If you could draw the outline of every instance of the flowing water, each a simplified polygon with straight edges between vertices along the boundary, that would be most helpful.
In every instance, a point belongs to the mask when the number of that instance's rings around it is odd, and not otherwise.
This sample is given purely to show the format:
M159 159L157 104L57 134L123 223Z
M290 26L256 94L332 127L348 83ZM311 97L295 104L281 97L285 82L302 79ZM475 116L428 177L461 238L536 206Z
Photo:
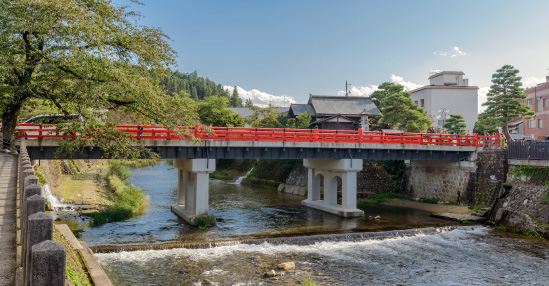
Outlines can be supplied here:
M549 245L544 241L514 237L482 226L456 227L455 223L430 217L429 213L410 209L373 205L358 206L366 212L365 218L345 219L301 206L302 197L214 180L210 180L210 213L220 219L217 227L206 230L199 230L177 222L177 218L170 212L170 207L176 200L177 171L170 165L158 165L134 170L131 183L145 190L149 197L149 207L144 214L125 221L86 229L81 239L98 251L118 249L117 252L96 254L98 259L116 285L299 285L304 278L309 276L320 285L549 285ZM282 272L275 278L264 278L264 273L276 268L277 263L296 261L296 270ZM135 251L119 251L127 247L138 245L151 245L158 249L172 248L174 244L181 247L172 249ZM213 284L203 284L204 279L212 280Z

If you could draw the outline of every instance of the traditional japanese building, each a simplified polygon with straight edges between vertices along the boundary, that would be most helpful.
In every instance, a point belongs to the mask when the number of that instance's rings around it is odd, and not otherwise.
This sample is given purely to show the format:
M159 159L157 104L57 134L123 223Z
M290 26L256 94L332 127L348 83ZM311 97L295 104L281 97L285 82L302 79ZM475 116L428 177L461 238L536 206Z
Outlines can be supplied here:
M382 115L377 107L369 97L343 96L332 96L310 95L309 100L307 104L291 104L289 112L289 117L294 118L303 113L306 113L312 117L310 128L337 130L357 130L360 126L361 116L369 119Z

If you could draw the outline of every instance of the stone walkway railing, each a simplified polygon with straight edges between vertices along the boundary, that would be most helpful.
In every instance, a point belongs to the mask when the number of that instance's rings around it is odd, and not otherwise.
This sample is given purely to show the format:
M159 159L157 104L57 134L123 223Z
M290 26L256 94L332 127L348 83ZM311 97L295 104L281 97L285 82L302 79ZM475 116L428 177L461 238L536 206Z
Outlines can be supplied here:
M41 196L41 188L38 184L38 177L36 177L29 157L26 148L25 140L21 140L19 162L19 169L18 203L19 213L17 243L17 254L18 280L19 284L21 279L25 286L30 285L42 285L61 286L65 285L66 250L64 245L60 243L52 241L53 231L53 217L45 212L46 199Z

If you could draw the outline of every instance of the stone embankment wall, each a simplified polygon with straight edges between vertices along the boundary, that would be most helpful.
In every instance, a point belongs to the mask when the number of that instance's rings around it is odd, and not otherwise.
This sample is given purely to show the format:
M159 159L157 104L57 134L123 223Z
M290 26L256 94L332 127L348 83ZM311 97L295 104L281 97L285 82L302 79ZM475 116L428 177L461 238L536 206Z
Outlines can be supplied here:
M508 183L503 185L499 199L493 210L490 221L498 226L502 226L508 228L513 231L519 231L525 233L530 231L534 231L543 236L549 238L549 179L549 167L510 166Z
M507 161L507 153L503 150L486 150L477 154L476 163L472 162L463 162L459 163L455 162L429 161L412 161L406 176L406 184L405 193L415 198L428 199L434 199L444 202L451 202L470 205L489 206L494 203L499 193L502 183L506 181L506 176L508 168Z

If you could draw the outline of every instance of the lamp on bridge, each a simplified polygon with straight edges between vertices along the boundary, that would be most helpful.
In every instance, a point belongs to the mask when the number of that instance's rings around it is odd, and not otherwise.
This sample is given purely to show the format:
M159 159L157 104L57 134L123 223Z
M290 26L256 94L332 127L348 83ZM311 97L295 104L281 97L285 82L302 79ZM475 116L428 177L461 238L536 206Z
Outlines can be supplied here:
M367 112L365 108L360 114L361 117L360 122L360 126L363 132L364 131L369 131L369 126L370 122L369 121L368 115L370 115L371 114Z

